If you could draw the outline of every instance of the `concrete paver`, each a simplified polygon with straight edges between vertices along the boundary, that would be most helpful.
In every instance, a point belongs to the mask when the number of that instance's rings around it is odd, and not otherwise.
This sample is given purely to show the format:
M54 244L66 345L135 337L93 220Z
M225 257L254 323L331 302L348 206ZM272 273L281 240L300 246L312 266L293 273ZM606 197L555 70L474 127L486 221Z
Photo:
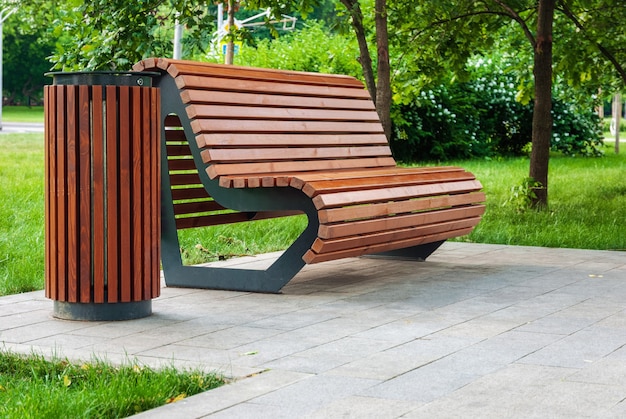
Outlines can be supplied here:
M119 322L73 322L51 318L52 304L41 291L0 298L0 345L15 352L62 356L79 361L95 357L118 363L131 360L153 366L172 365L218 371L233 379L231 384L136 416L149 418L249 417L260 418L353 418L437 418L622 417L626 412L626 256L623 252L556 249L458 243L446 243L425 262L380 258L357 258L308 266L278 294L257 294L224 291L166 288L153 303L154 314L146 319ZM268 255L244 260L247 266L267 264Z

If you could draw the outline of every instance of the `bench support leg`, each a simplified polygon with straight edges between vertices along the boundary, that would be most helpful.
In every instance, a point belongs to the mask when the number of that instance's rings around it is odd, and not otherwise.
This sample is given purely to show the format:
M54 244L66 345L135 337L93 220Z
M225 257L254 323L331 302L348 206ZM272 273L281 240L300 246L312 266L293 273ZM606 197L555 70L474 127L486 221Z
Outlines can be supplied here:
M423 261L439 248L446 240L442 240L440 241L434 242L420 245L412 247L405 248L369 255L369 257L384 257L406 259L419 260Z

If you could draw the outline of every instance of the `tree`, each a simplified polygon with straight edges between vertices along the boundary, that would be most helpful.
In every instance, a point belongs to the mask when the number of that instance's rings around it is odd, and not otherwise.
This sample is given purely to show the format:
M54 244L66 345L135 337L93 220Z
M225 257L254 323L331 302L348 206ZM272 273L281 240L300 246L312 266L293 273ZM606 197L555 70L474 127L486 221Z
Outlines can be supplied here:
M53 36L58 38L57 52L52 58L56 69L69 70L127 70L136 62L148 56L171 56L172 50L173 28L175 19L188 28L183 44L189 50L205 50L210 41L210 37L214 30L214 7L209 8L206 1L168 0L146 0L141 2L120 0L94 0L87 2L78 2L78 6L73 6L71 0L66 1L54 22Z
M548 173L550 142L552 130L552 116L551 112L552 106L552 33L555 5L555 0L539 0L536 37L532 40L534 55L534 90L535 96L532 127L532 149L530 163L530 170L529 177L539 184L534 187L534 195L531 202L533 206L548 206Z
M3 89L8 95L9 104L25 104L30 105L32 101L39 101L42 95L43 85L52 80L43 75L50 70L50 64L47 59L52 53L54 49L54 41L50 39L45 25L35 24L36 17L45 17L50 8L42 6L37 8L25 1L24 3L20 3L20 10L14 14L4 23L3 38Z
M559 60L556 64L557 71L569 82L580 87L586 85L585 91L598 91L599 87L608 83L608 76L600 74L599 68L607 69L597 63L609 63L614 67L610 77L614 84L615 74L623 74L620 63L624 61L624 49L618 46L626 40L625 32L607 26L605 22L614 22L613 14L623 18L626 11L626 4L613 0L487 0L478 2L469 0L450 0L438 2L421 2L412 14L400 12L409 10L411 1L403 0L388 0L393 11L391 25L396 29L391 41L396 48L402 48L401 61L394 62L394 67L405 71L401 77L408 89L415 85L415 78L437 78L436 73L452 71L462 78L467 58L487 50L498 41L498 37L505 35L511 49L524 48L519 37L510 32L513 24L531 47L533 66L533 83L520 79L520 98L534 97L532 148L529 175L541 185L535 190L536 198L533 203L537 207L546 207L548 202L548 161L551 135L552 45L553 21L558 16L554 29L559 33ZM526 93L530 84L535 94ZM412 57L412 62L407 63L407 57ZM425 70L427 75L417 75ZM515 52L524 55L524 50Z

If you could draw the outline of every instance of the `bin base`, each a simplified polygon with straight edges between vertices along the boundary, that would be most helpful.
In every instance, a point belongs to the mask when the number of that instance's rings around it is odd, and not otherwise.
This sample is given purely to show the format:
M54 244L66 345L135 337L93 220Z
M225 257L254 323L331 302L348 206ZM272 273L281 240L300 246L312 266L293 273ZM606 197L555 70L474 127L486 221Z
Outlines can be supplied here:
M137 319L146 317L152 314L152 300L144 300L146 301L128 302L104 303L78 303L58 301L54 301L53 316L60 319L69 320L94 321L115 321Z

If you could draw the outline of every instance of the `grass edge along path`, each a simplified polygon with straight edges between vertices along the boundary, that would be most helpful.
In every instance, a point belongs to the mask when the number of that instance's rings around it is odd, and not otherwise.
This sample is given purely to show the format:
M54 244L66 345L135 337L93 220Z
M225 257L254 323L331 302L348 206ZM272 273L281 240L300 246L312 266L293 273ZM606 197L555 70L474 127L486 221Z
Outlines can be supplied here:
M133 361L128 361L118 367L98 359L82 363L72 363L66 359L54 358L49 360L38 354L22 355L0 348L0 418L58 418L62 417L81 418L118 418L125 417L181 400L187 397L221 386L226 382L224 377L216 373L207 373L196 370L180 370L172 366L159 369L153 369Z

